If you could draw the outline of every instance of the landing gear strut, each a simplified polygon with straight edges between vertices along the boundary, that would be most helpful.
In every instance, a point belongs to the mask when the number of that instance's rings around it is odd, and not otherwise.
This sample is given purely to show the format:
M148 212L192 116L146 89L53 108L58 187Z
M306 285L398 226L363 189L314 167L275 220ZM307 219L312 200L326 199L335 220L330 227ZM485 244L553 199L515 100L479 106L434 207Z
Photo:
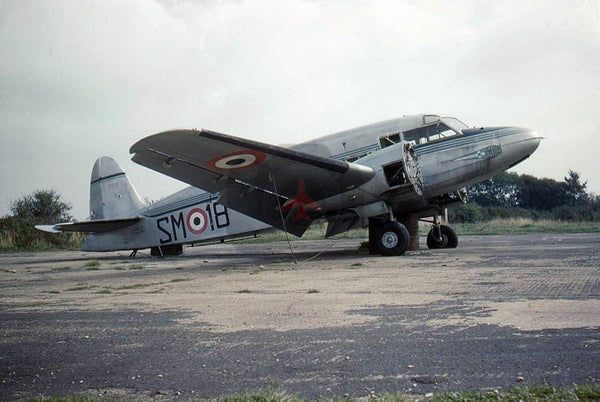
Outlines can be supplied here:
M174 244L172 245L166 245L154 247L151 248L151 256L161 257L168 256L174 256L179 255L183 253L183 244Z
M427 245L429 249L448 248L456 248L458 244L458 237L455 231L448 226L440 224L440 217L437 213L434 217L434 223L432 227L427 236Z

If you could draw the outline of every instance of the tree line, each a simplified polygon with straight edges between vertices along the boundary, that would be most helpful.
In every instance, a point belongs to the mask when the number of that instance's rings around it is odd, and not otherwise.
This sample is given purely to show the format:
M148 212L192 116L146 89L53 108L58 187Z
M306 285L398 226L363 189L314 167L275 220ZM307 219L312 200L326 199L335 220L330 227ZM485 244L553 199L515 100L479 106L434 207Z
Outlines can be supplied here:
M70 248L80 248L83 238L82 234L74 233L51 234L34 229L34 225L45 224L52 224L71 221L71 206L62 200L60 195L54 190L38 190L29 195L24 196L11 202L10 207L11 214L0 219L0 251L38 250Z
M600 222L600 197L587 192L587 182L583 182L579 174L573 170L569 170L563 181L504 172L468 188L469 203L450 210L448 219L452 222L463 222L467 223L487 221L493 219L519 218L544 219L568 221L589 221ZM71 206L62 200L60 195L54 190L39 190L10 202L11 215L0 218L0 251L34 250L64 248L80 248L84 236L77 233L50 234L36 230L34 226L40 224L49 224L72 221Z
M449 215L450 220L454 222L472 222L485 221L498 218L512 218L521 217L535 219L548 219L568 221L600 221L600 197L587 192L587 185L576 171L569 170L563 181L546 178L538 178L527 174L519 175L515 173L503 172L489 179L471 186L467 189L469 204L463 205L451 211Z

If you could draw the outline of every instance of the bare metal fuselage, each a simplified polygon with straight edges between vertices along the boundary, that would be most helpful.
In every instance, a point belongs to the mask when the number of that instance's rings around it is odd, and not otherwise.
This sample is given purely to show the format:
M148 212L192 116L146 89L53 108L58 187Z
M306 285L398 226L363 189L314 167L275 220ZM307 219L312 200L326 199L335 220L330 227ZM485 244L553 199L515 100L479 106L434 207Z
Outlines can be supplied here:
M448 130L451 135L428 136L432 132L439 132L440 121L428 115L417 115L391 120L334 134L291 147L292 149L324 157L342 160L372 168L375 172L372 179L343 193L318 201L322 219L333 221L340 212L353 214L358 218L329 232L330 236L350 227L365 226L370 218L392 212L397 215L410 214L423 216L461 199L459 189L485 179L518 163L533 153L539 144L540 138L534 131L514 127ZM219 194L212 194L196 188L190 187L138 211L137 215L143 219L124 229L89 234L82 250L95 251L141 249L151 247L193 243L241 236L271 229L269 225L239 213L219 203ZM200 210L205 218L203 230L194 230L194 217ZM416 130L425 130L422 137L406 138Z

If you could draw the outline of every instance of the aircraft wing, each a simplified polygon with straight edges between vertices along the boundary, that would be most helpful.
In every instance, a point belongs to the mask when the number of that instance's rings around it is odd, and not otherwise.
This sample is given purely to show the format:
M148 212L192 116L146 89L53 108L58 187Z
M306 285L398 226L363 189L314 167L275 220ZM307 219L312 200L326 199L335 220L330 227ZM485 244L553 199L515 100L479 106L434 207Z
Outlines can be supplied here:
M301 237L320 210L318 201L347 191L368 181L375 175L373 169L364 166L312 155L281 147L205 130L175 130L152 135L139 141L131 147L132 161L212 193L221 192L219 202L244 214Z
M51 233L74 232L93 233L106 232L127 227L132 225L139 221L142 218L136 217L134 218L102 220L98 220L75 222L63 223L52 225L36 225L35 228L44 231Z

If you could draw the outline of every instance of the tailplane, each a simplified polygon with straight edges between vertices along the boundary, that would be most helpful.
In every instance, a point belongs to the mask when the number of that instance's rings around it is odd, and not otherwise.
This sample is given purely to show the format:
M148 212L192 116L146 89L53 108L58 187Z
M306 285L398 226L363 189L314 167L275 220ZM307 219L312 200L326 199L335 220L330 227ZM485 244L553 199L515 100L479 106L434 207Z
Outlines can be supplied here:
M123 171L114 159L105 156L100 158L96 161L92 170L90 192L90 220L110 220L134 217L145 205Z

